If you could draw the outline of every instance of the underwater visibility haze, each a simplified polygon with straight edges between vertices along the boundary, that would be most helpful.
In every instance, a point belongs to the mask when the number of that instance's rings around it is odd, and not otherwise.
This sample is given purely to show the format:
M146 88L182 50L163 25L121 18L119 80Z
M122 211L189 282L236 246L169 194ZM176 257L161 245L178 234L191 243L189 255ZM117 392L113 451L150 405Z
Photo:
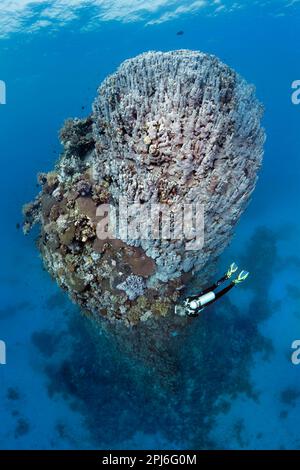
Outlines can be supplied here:
M248 1L214 0L207 1L163 0L151 1L101 0L2 1L0 8L0 94L2 250L0 324L0 449L166 449L173 450L232 449L300 449L300 318L299 193L300 53L297 43L300 18L299 0ZM158 214L171 208L170 227ZM170 235L181 227L176 217L183 221L184 231L174 238Z

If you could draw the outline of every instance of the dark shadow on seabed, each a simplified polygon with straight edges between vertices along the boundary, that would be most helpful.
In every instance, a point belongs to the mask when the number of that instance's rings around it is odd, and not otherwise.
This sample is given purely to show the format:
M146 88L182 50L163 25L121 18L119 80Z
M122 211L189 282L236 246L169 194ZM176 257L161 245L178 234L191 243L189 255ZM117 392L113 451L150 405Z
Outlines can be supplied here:
M211 441L209 435L217 416L230 410L231 403L241 392L257 401L260 397L251 385L250 373L254 353L260 352L267 360L272 350L272 343L259 332L259 323L271 315L276 307L271 301L268 292L275 266L279 261L276 234L265 228L259 228L254 234L246 250L247 255L242 258L243 265L249 267L255 274L247 287L251 290L252 298L247 310L242 312L227 298L206 312L186 328L181 339L181 330L168 332L173 339L175 359L171 365L170 376L161 374L161 370L167 371L169 366L160 369L160 362L165 366L165 356L153 352L152 362L146 362L127 354L120 349L121 339L116 342L112 334L98 328L87 318L72 312L68 331L54 338L46 332L35 333L33 342L43 356L43 361L48 379L49 395L60 394L67 400L70 406L82 414L90 434L91 446L97 448L119 448L126 444L138 431L145 434L161 434L173 449L204 449L221 448L221 443ZM175 351L178 344L185 345L182 349Z

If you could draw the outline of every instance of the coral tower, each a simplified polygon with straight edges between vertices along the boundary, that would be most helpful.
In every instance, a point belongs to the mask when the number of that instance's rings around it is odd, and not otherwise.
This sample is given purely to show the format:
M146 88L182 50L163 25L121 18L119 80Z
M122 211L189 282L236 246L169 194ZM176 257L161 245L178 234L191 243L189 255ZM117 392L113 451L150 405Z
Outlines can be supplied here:
M41 225L39 247L45 266L58 283L82 309L96 319L104 318L117 327L140 326L140 331L160 331L159 335L168 335L170 325L185 323L185 319L175 318L174 306L190 278L197 272L200 284L207 282L215 270L216 261L230 241L235 227L254 189L263 154L264 132L260 125L262 108L255 97L255 90L235 72L215 57L198 52L184 50L168 52L149 52L124 62L117 71L103 82L94 103L92 115L85 119L68 120L61 131L61 139L64 150L53 172L38 175L42 190L34 202L24 207L26 233L36 221ZM145 223L149 218L148 208L152 205L162 204L169 207L189 204L202 205L204 212L204 242L201 249L187 249L187 243L193 241L193 236L185 236L180 239L129 238L122 235L106 240L97 237L97 224L101 221L96 207L106 204L117 206L121 197L131 204L139 205Z

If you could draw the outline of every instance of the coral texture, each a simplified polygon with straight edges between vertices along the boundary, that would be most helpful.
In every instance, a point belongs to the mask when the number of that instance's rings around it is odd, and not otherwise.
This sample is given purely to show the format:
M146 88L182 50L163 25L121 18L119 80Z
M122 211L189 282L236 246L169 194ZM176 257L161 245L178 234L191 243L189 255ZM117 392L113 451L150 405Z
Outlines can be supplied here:
M245 208L254 189L263 154L264 132L260 125L262 108L255 97L255 90L235 72L215 57L198 52L182 50L165 53L149 52L124 62L117 71L103 82L94 103L92 116L82 120L68 120L60 133L64 151L53 173L38 175L42 190L35 201L24 207L25 222L23 230L28 231L35 222L42 223L39 245L46 268L73 299L95 318L103 316L113 322L124 322L127 326L142 323L154 322L159 317L174 315L174 305L187 282L197 270L203 285L214 272L217 259L230 241L236 224ZM140 225L146 227L151 219L151 207L183 208L192 204L204 209L204 242L200 249L186 249L197 237L193 230L179 239L171 236L152 238L145 232L142 238L134 237L122 232L115 239L101 240L97 235L97 226L101 219L96 212L97 206L105 203L117 207L122 196L140 213ZM171 229L176 225L172 218Z
M143 278L135 275L131 275L126 278L126 281L125 281L117 286L117 288L125 291L127 295L129 300L134 300L138 297L144 294L144 283Z

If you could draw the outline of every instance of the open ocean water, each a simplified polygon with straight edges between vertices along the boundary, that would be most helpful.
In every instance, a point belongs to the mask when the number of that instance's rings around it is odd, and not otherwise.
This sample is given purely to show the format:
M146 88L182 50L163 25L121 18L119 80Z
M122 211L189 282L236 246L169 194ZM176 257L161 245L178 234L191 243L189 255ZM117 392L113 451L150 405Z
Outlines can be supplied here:
M215 449L300 449L300 367L291 362L292 342L300 338L300 225L299 221L300 139L300 106L292 103L292 82L300 79L300 51L299 44L300 2L296 0L248 1L113 0L75 1L2 0L0 7L0 79L6 83L6 105L0 105L1 204L0 337L7 344L7 365L0 365L0 449ZM233 260L252 273L246 285L237 289L225 300L195 323L195 332L182 354L182 366L186 379L192 375L200 393L191 397L180 396L171 410L162 395L152 396L131 378L133 373L125 359L116 355L107 338L95 334L89 324L45 272L34 243L35 234L25 238L18 226L22 221L21 206L36 195L36 172L51 170L60 152L58 131L66 117L87 117L99 83L124 60L148 50L167 50L192 49L214 54L256 86L258 97L265 107L264 124L267 136L264 163L250 206L240 220L234 239L220 260L220 270ZM197 355L214 358L215 368L211 373L191 363ZM203 328L209 333L206 343L201 338ZM199 403L203 393L208 399Z

